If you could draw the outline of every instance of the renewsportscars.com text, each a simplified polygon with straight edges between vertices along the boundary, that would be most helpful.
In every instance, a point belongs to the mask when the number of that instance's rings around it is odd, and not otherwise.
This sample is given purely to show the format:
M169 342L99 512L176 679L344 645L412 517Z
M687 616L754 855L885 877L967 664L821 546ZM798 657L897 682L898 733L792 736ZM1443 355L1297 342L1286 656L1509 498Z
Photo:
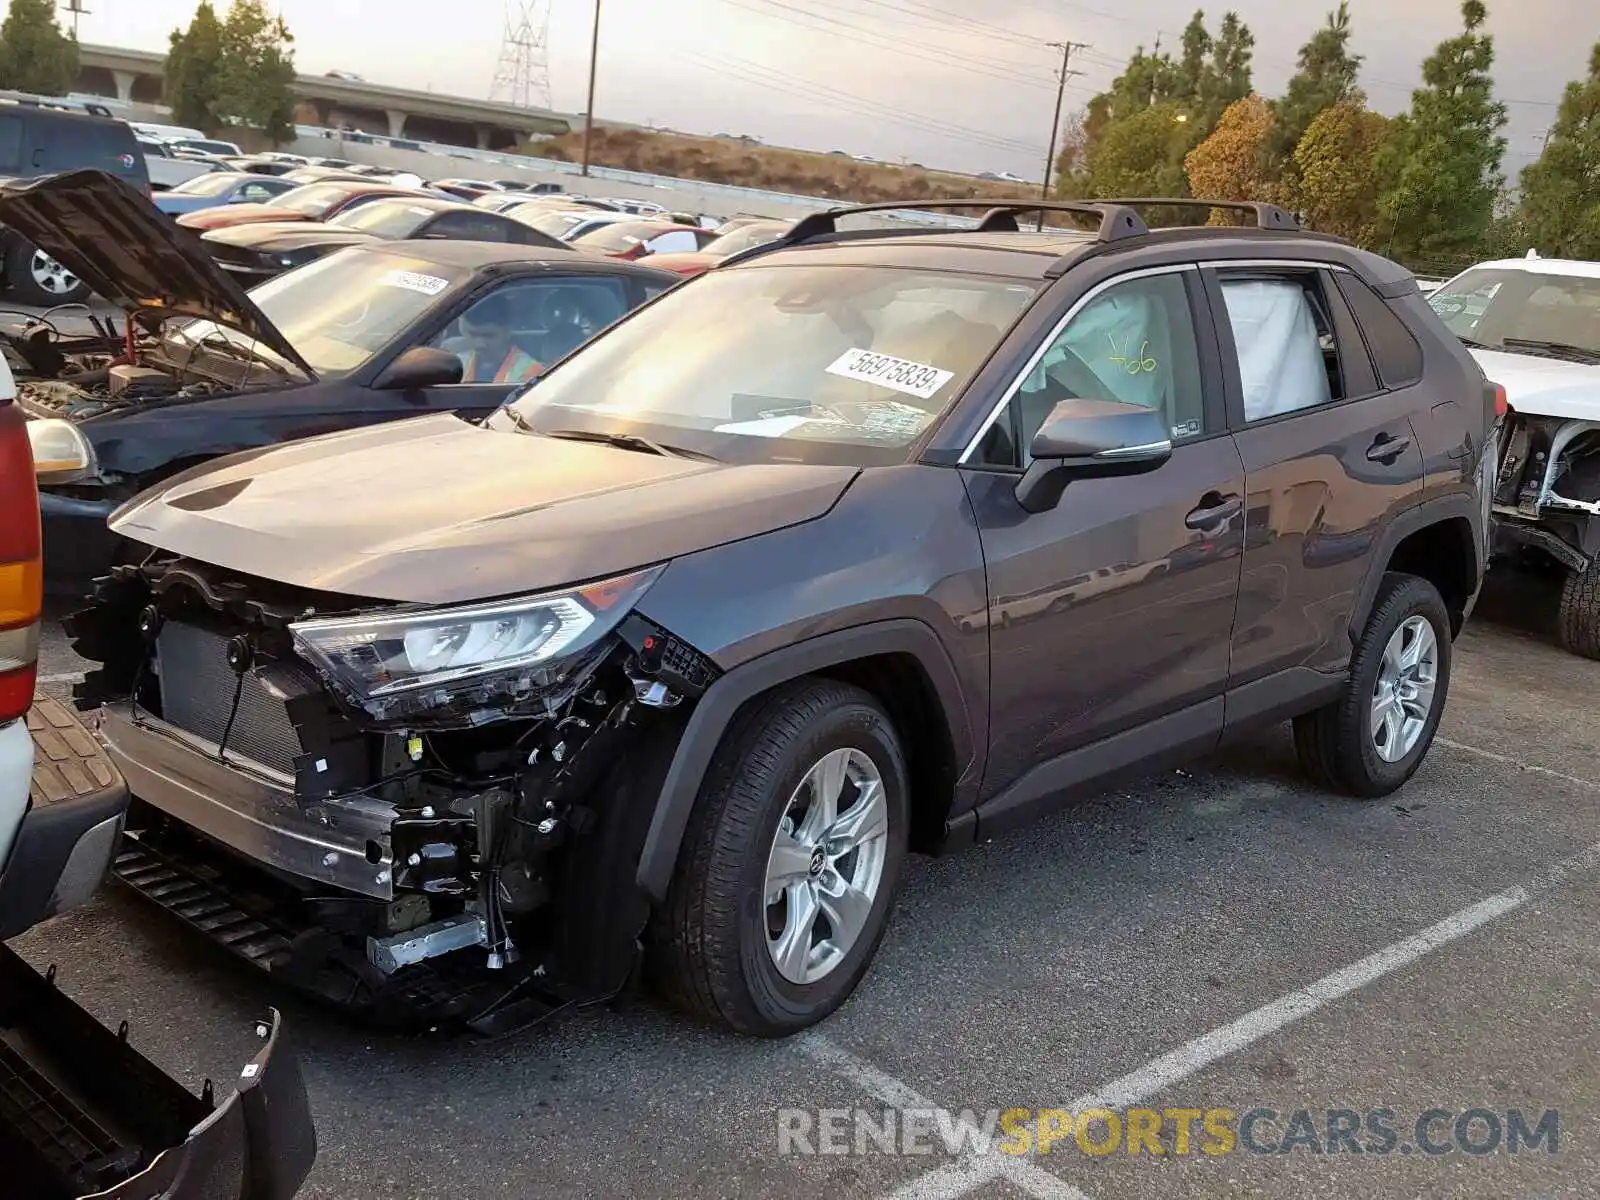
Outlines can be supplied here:
M781 1155L1083 1154L1090 1155L1270 1155L1301 1154L1428 1155L1554 1154L1560 1151L1560 1110L1427 1109L1413 1115L1391 1108L1278 1109L1260 1104L1246 1109L1193 1107L1064 1110L1016 1108L985 1110L910 1109L786 1108L777 1111L778 1150Z

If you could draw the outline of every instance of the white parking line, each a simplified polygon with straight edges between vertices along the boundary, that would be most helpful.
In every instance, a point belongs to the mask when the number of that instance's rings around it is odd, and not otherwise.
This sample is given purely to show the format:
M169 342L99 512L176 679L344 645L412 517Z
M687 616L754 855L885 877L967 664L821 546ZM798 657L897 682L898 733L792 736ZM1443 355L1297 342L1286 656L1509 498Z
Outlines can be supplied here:
M967 1150L945 1168L925 1174L894 1194L907 1200L939 1200L960 1195L1003 1176L1026 1194L1044 1200L1090 1200L1087 1195L1054 1175L1017 1157L981 1156ZM895 1109L935 1109L935 1102L818 1033L812 1031L796 1039L797 1049L853 1082L876 1099Z
M1600 782L1571 775L1528 763L1515 758L1442 737L1436 735L1435 742L1450 748L1477 756L1499 764L1590 788L1600 788Z
M1137 1104L1294 1022L1379 979L1411 965L1432 952L1513 911L1572 876L1600 868L1600 842L1523 882L1455 912L1437 923L1195 1039L1061 1107L1076 1113L1092 1108L1120 1109ZM951 1200L1002 1177L1035 1196L1058 1195L1088 1200L1086 1194L1022 1159L971 1152L952 1162L928 1172L892 1194L894 1200ZM802 1049L830 1064L891 1106L905 1103L894 1096L914 1097L911 1107L927 1107L928 1102L903 1084L819 1037L807 1036ZM1066 1191L1043 1191L1052 1185Z

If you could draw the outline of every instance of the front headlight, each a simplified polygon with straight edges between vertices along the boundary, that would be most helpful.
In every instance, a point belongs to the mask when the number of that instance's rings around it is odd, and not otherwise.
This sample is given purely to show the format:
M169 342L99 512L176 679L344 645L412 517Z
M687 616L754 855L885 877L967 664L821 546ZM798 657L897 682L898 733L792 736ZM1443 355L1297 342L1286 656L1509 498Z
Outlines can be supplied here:
M95 476L97 468L93 447L74 423L63 419L29 420L26 425L34 462L36 479L39 484L64 484L76 482Z
M658 567L541 596L446 609L385 613L303 621L289 625L298 650L359 701L378 700L430 690L440 693L432 701L447 704L453 694L493 681L497 689L516 694L551 685L560 673L558 668L594 646L622 620L662 570Z

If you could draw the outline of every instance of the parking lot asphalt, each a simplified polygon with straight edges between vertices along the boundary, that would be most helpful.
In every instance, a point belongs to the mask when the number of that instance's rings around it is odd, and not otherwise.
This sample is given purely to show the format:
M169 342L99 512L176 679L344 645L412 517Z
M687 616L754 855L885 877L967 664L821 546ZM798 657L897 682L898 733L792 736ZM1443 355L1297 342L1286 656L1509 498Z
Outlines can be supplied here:
M1549 638L1549 583L1494 574L1476 619L1458 643L1443 733L1418 776L1400 794L1353 803L1304 786L1285 729L1258 734L1184 768L1079 804L1020 833L943 860L914 860L888 936L858 995L813 1032L782 1043L755 1042L691 1024L645 997L495 1042L400 1040L353 1026L275 991L113 886L89 906L17 942L34 964L59 963L61 985L106 1022L129 1020L134 1044L183 1081L224 1083L251 1052L249 1024L269 1001L284 1009L300 1049L321 1139L320 1157L304 1196L367 1197L1593 1197L1600 1174L1600 730L1590 715L1600 665L1566 655ZM821 1109L862 1109L881 1128L885 1108L1227 1110L1242 1134L1243 1114L1257 1113L1248 1147L1177 1154L1170 1119L1156 1153L1087 1153L1070 1133L1040 1154L780 1154L779 1125L823 1143ZM1379 1153L1369 1136L1329 1153L1328 1110L1389 1110L1395 1146ZM45 690L64 692L79 666L54 630L43 647ZM1554 1139L1506 1152L1511 1109L1531 1127L1555 1109ZM1105 1149L1110 1124L1086 1130L1090 1149Z

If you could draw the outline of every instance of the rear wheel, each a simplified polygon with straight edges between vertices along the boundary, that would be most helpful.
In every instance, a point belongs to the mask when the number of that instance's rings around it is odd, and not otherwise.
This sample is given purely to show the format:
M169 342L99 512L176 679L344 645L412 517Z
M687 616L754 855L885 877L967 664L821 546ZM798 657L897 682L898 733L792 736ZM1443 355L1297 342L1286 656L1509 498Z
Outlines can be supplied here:
M770 1037L791 1034L824 1018L848 997L863 976L885 930L905 853L907 826L907 771L892 723L871 695L849 685L813 679L779 690L757 704L729 729L697 802L668 899L657 918L652 940L653 974L679 1006L745 1033Z
M1565 579L1559 603L1558 634L1562 646L1570 652L1591 659L1600 659L1600 565L1592 565L1584 572L1569 571Z
M88 286L58 262L25 240L13 239L6 256L5 268L6 278L13 296L22 303L44 307L83 301L90 293Z
M1304 771L1320 785L1358 797L1381 797L1398 789L1416 772L1436 733L1448 690L1452 650L1450 617L1436 588L1425 579L1405 574L1387 573L1350 666L1348 679L1339 699L1294 721L1295 748Z

